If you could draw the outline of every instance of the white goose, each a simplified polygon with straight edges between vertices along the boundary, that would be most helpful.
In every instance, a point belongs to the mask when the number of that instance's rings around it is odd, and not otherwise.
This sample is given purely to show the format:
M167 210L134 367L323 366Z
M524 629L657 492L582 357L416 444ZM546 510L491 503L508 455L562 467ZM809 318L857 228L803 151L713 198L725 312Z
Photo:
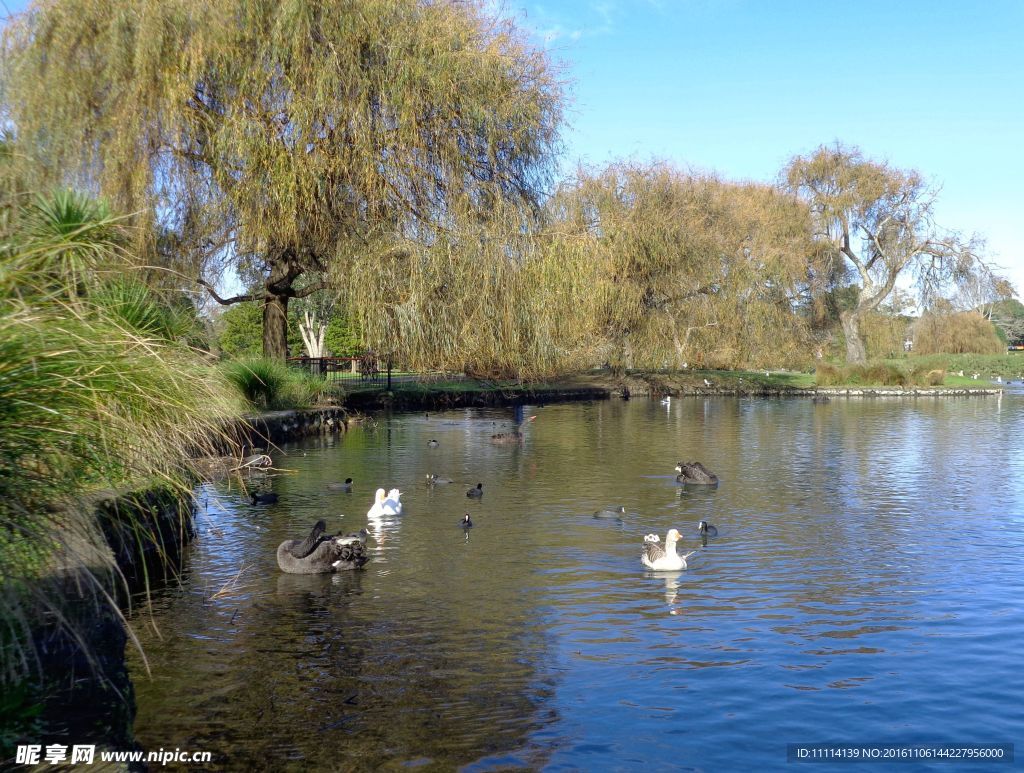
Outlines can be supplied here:
M656 535L647 535L644 540L641 558L643 565L654 571L675 571L687 568L686 559L693 555L693 551L682 556L676 554L676 544L681 537L679 531L673 528L669 530L663 544L656 538L652 540L651 537Z
M387 495L382 487L376 490L374 503L367 514L368 518L377 518L387 515L400 515L402 512L402 505L400 501L401 492L397 489L391 489Z

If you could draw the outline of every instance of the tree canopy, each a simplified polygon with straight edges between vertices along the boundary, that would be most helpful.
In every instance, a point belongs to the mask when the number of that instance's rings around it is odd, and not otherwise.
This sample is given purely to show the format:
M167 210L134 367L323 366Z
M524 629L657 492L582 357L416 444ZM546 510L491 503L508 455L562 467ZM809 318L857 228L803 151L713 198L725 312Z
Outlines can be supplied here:
M806 340L805 324L794 311L808 289L808 271L814 260L807 208L796 198L767 185L725 182L712 176L689 174L660 163L645 165L616 164L595 172L582 171L574 183L563 187L551 203L551 230L563 250L579 249L590 256L588 285L592 296L591 308L606 361L626 367L638 364L662 367L696 363L732 366L742 362L786 361Z
M807 200L815 217L817 238L831 249L834 261L846 261L855 270L860 283L855 304L840 315L846 341L848 362L861 363L867 359L860 328L861 321L891 295L899 278L906 277L914 282L921 302L926 305L944 291L990 270L980 257L981 240L942 230L934 223L933 210L937 193L918 172L893 168L887 164L865 159L859 150L838 145L820 147L810 155L794 157L784 172L787 187Z
M218 271L229 265L260 277L260 293L219 300L229 303L253 299L264 304L264 351L269 356L284 357L288 300L319 288L296 289L296 280L307 272L333 268L332 276L352 280L344 267L352 258L396 239L429 242L464 218L478 217L503 200L528 217L549 178L561 118L562 86L544 54L530 46L511 22L490 16L481 3L324 0L51 0L36 4L5 32L7 103L20 138L27 138L50 175L108 196L119 210L141 212L141 234L157 234L151 246L173 256L175 265L211 286Z

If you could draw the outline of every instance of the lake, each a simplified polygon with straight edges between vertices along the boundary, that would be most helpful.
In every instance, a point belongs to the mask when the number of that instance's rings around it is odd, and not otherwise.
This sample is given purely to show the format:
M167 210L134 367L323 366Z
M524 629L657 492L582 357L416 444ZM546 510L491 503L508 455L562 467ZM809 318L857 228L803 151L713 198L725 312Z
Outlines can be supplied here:
M130 653L138 705L136 732L142 748L212 751L215 769L392 769L702 770L782 768L788 743L1014 743L1024 727L1024 603L1024 395L1010 391L1000 397L889 399L746 399L717 397L619 401L376 416L341 436L290 445L273 454L279 472L262 485L280 494L277 505L251 507L234 488L208 485L199 489L198 539L187 550L181 584L155 592L151 609L133 615L151 673ZM376 488L401 487L405 514L376 523L371 562L361 571L315 576L284 575L274 556L281 540L303 537L320 517L332 532L362 528ZM639 561L643 535L679 527L681 552L695 551L685 572L649 573ZM677 485L674 465L698 459L722 478L717 490ZM490 435L519 427L522 443L495 444ZM696 526L703 518L720 532L703 546ZM594 518L594 510L621 505L622 519ZM428 472L452 478L451 486L425 486ZM347 477L355 478L354 494L327 490ZM467 511L476 525L466 532L458 524ZM482 500L464 493L483 482Z

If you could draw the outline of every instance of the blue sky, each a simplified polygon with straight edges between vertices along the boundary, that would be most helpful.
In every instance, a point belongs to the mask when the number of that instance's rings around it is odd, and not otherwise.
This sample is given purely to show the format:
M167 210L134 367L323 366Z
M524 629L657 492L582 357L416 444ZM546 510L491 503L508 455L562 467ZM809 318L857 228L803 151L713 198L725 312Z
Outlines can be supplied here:
M565 168L623 158L668 160L680 166L716 171L731 179L772 181L790 157L838 140L861 148L867 156L919 171L942 188L937 209L939 225L987 237L989 253L1024 293L1024 250L1018 245L1018 227L1024 220L1024 0L846 0L491 0L491 4L516 17L564 68L570 91ZM25 0L0 0L10 13L26 7Z
M941 226L987 237L989 252L1024 292L1024 250L1018 245L1019 227L1024 221L1024 2L1005 0L817 1L773 0L565 0L557 2L505 1L501 7L519 20L563 65L572 85L567 164L600 164L616 158L667 159L681 166L716 171L730 179L773 180L789 158L837 140L860 147L867 156L917 170L942 188L936 214Z

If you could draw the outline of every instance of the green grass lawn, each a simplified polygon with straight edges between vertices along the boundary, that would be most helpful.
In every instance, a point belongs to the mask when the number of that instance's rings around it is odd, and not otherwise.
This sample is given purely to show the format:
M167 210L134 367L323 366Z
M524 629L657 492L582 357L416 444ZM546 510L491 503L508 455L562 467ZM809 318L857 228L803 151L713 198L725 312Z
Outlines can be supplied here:
M958 371L963 371L965 377L975 385L990 381L999 375L1004 381L1009 379L1020 380L1024 377L1024 352L1013 352L1004 354L989 355L969 354L939 354L919 356L913 355L908 357L882 360L882 362L907 369L919 366L927 368L943 369L947 371L947 385L952 383L948 379L957 377ZM971 378L974 373L980 374L978 381Z

